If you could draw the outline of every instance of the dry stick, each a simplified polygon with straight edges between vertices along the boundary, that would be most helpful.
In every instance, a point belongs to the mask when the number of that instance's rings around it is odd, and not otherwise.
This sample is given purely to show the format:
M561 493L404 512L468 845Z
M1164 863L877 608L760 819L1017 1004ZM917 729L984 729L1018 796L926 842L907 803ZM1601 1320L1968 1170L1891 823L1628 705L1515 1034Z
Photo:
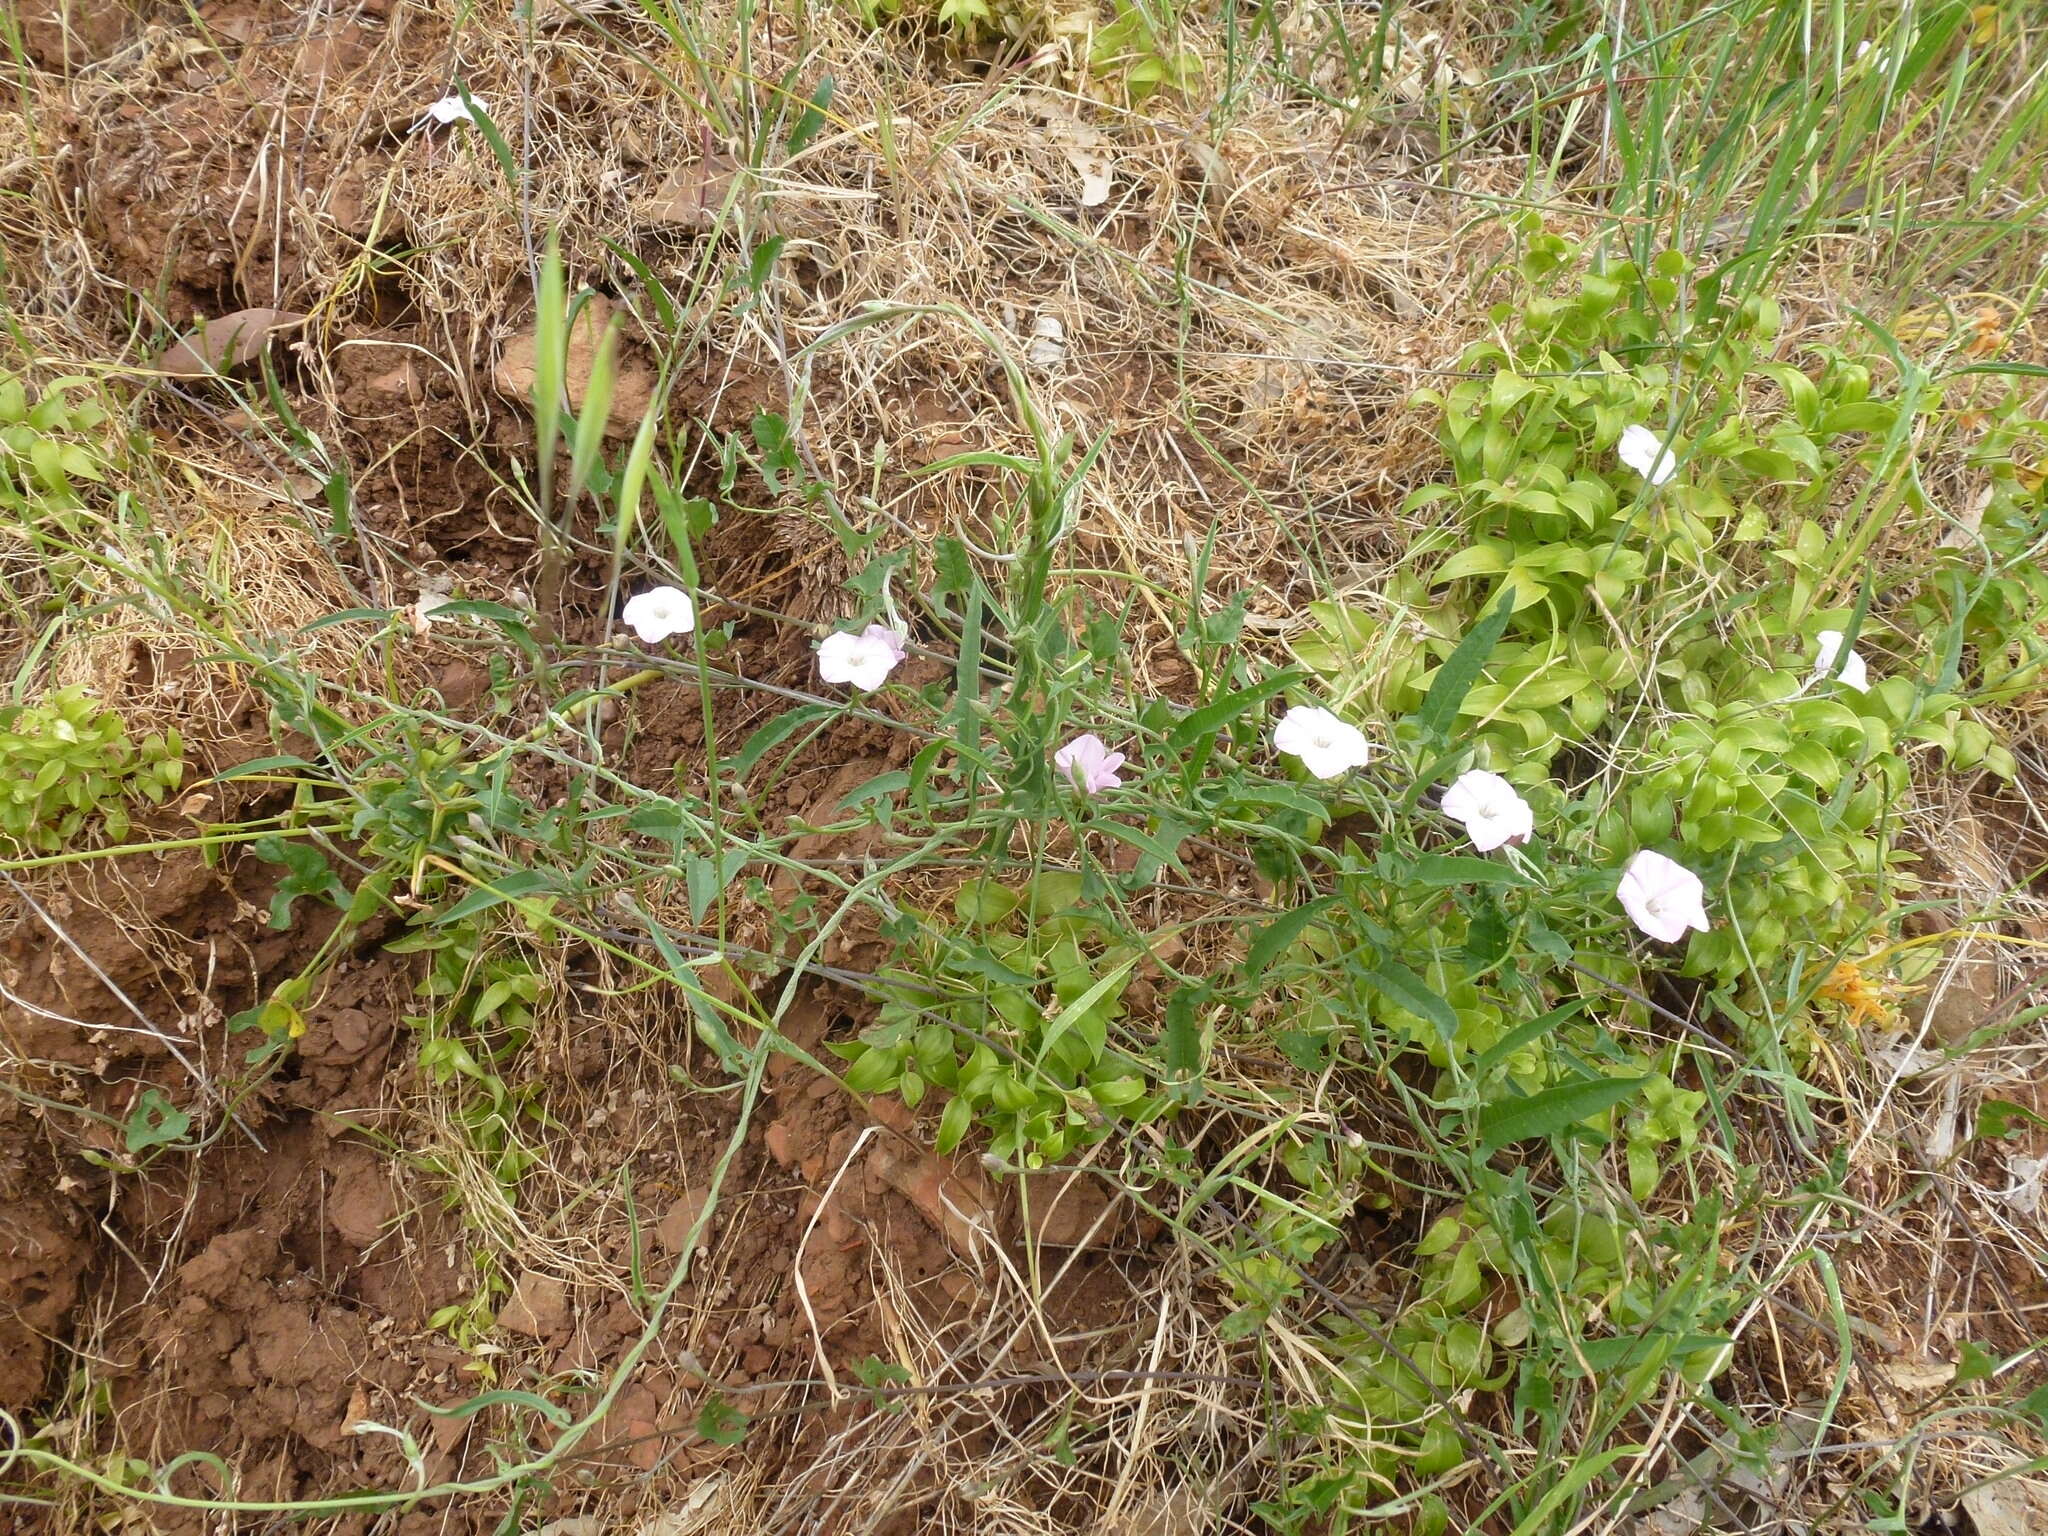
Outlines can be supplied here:
M1578 972L1651 1011L1656 1015L1696 1036L1705 1042L1710 1054L1733 1060L1728 1048L1695 1022L1656 1002L1645 994L1624 983L1596 972L1574 961L1566 960L1567 967Z
M871 1125L862 1130L835 1173L812 1213L797 1247L792 1268L797 1294L811 1331L815 1358L824 1377L833 1401L838 1401L843 1395L824 1350L822 1336L803 1275L803 1265L808 1243L827 1205L835 1193L846 1172L867 1142L878 1133L880 1127Z
M213 1083L203 1064L196 1064L186 1056L176 1039L154 1023L96 960L51 915L26 889L13 873L0 868L0 875L52 933L82 961L108 990L143 1026L143 1032L158 1040L198 1085L204 1095L223 1111L260 1151L268 1150L260 1138L239 1116L232 1105Z
M1129 1473L1136 1467L1151 1415L1156 1384L1149 1380L1141 1385L1139 1405L1130 1432L1130 1447L1123 1474L1117 1478L1101 1522L1104 1527L1113 1527L1125 1501ZM1168 1295L1163 1285L1159 1292L1159 1306L1151 1350L1150 1367L1156 1370L1163 1355L1166 1337Z

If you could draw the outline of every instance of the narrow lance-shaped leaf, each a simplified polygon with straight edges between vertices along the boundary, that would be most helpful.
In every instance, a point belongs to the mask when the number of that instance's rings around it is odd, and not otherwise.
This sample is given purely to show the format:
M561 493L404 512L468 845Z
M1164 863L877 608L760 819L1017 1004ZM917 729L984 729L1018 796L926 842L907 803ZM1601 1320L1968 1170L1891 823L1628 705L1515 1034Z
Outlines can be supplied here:
M537 459L543 498L543 515L551 515L552 509L545 505L552 480L552 466L563 398L566 355L565 281L557 234L550 234L542 260L536 314L534 396Z
M588 483L593 469L599 464L617 373L617 349L621 320L615 315L606 326L594 355L579 414L572 448L568 500L573 503Z
M1476 684L1506 628L1514 607L1514 592L1511 586L1492 610L1470 629L1437 673L1417 713L1418 724L1433 738L1447 738L1469 691Z
M639 506L651 461L655 436L660 416L659 404L651 401L641 422L622 469L615 500L615 523L613 543L615 557L622 555L637 524Z
M1487 1153L1518 1141L1551 1136L1608 1109L1639 1092L1646 1079L1598 1077L1554 1086L1529 1096L1496 1101L1480 1108L1479 1123L1481 1147Z

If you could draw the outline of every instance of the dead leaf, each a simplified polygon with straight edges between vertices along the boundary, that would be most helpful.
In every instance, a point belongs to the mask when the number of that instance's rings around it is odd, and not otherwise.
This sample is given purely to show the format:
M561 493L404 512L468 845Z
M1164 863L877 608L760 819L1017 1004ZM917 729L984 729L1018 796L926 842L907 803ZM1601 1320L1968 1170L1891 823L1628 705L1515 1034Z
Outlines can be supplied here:
M635 212L648 223L687 226L710 226L716 223L730 196L738 161L723 151L713 147L701 161L675 169L661 186L636 206Z
M1063 362L1066 354L1065 331L1063 324L1056 316L1041 314L1033 321L1032 338L1027 347L1027 360L1037 368L1048 370L1056 368Z
M266 348L274 335L307 323L308 315L268 308L243 310L208 321L163 351L156 365L163 374L181 378L212 377L251 361Z
M1946 1388L1955 1378L1957 1367L1953 1362L1912 1359L1901 1356L1885 1362L1878 1368L1891 1386L1908 1397L1916 1398Z
M1080 145L1063 146L1063 154L1081 179L1080 205L1085 208L1097 207L1108 201L1112 190L1114 178L1112 161L1108 155L1096 149Z
M1958 549L1970 548L1978 542L1983 516L1992 498L1992 487L1987 484L1969 505L1965 507L1939 542L1941 548Z
M1184 1484L1168 1490L1142 1497L1120 1513L1106 1516L1091 1528L1090 1536L1195 1536L1211 1528L1216 1518L1211 1512L1216 1502Z
M2013 1478L1972 1489L1963 1495L1961 1503L1975 1525L1978 1536L2037 1536L2048 1527L2048 1484L2029 1479Z

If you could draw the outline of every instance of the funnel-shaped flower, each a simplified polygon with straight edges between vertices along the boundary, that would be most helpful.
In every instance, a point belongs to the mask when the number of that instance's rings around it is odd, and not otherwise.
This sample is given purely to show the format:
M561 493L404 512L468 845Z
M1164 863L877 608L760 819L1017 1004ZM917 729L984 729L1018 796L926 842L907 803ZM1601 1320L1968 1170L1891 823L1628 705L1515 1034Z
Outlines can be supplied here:
M1318 779L1330 780L1367 763L1373 750L1362 733L1327 710L1316 706L1296 706L1289 709L1274 728L1273 743L1276 750L1299 758L1307 770Z
M1624 870L1616 893L1633 923L1646 935L1665 943L1682 941L1689 930L1707 931L1709 924L1704 905L1704 887L1698 876L1674 860L1648 849L1636 853Z

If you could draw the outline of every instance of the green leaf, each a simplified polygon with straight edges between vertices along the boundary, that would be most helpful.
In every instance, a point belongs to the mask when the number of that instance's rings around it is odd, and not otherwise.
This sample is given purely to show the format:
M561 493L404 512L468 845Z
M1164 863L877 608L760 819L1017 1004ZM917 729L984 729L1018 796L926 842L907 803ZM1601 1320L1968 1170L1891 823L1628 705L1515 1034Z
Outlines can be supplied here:
M784 492L784 476L796 476L800 472L801 464L787 420L779 414L759 410L752 421L750 428L759 456L757 467L763 481L773 494L780 495Z
M787 711L766 723L750 735L739 753L731 762L732 777L743 784L747 777L767 754L804 726L836 716L839 712L835 707L824 705L805 705Z
M1167 736L1166 747L1169 752L1181 752L1203 739L1215 736L1240 717L1301 679L1302 674L1298 668L1287 668L1245 689L1225 689L1221 698L1194 710L1177 722Z
M696 1429L700 1437L716 1446L728 1447L740 1443L748 1434L752 1421L748 1415L715 1395L706 1401L697 1418Z
M191 1116L178 1108L157 1088L144 1089L126 1120L124 1141L127 1151L132 1154L173 1142L184 1136L191 1125Z
M934 1144L935 1151L942 1155L950 1153L964 1137L972 1122L972 1103L963 1095L955 1095L947 1104L942 1114Z
M1472 576L1501 574L1510 566L1510 547L1495 543L1483 542L1469 546L1450 557L1431 574L1431 581L1440 583Z
M571 445L571 463L566 499L575 502L600 464L610 407L618 372L617 349L624 318L614 314L603 330L588 369Z
M298 897L309 896L324 899L337 907L346 907L349 893L318 848L304 842L288 841L279 837L265 837L256 840L251 846L253 852L268 862L285 865L287 872L274 892L269 911L269 927L279 931L289 928L293 918L293 906Z
M875 776L848 792L839 802L835 810L854 810L871 803L888 801L889 797L908 788L909 774L902 770L891 770Z
M515 196L519 193L523 183L519 163L501 132L480 103L472 97L466 83L458 82L457 88L472 123L484 138Z
M1211 989L1205 985L1177 986L1168 996L1165 1004L1164 1045L1165 1068L1169 1079L1185 1082L1198 1077L1201 1067L1201 1011L1210 998Z
M1409 878L1418 884L1435 889L1467 885L1526 886L1535 883L1527 874L1507 864L1473 856L1451 855L1426 855L1416 860L1409 872Z
M809 99L809 104L792 127L786 141L786 154L793 157L801 151L824 123L834 94L836 78L828 74L823 76Z
M1337 897L1323 897L1306 903L1269 922L1249 945L1243 968L1247 981L1256 981L1313 921L1335 904Z
M2048 1385L2035 1390L2015 1405L2019 1412L2032 1418L2044 1427L2048 1429Z
M1577 999L1518 1026L1493 1044L1474 1061L1471 1071L1473 1079L1482 1079L1490 1069L1511 1057L1532 1041L1552 1032L1589 1006L1589 999Z
M1495 1101L1482 1106L1479 1115L1481 1152L1488 1153L1519 1141L1552 1136L1631 1097L1649 1080L1645 1077L1619 1078L1598 1077L1562 1084L1528 1096Z
M1458 1029L1457 1015L1448 1002L1440 996L1415 972L1396 961L1384 961L1366 979L1374 988L1395 1005L1428 1021L1437 1028L1442 1039L1449 1041L1456 1036Z
M530 657L538 659L540 653L523 615L516 610L492 601L477 599L461 599L441 605L435 611L436 621L460 617L476 617L490 622L510 638Z
M843 1078L846 1088L857 1095L871 1095L892 1086L901 1073L901 1063L895 1055L886 1050L875 1048L869 1050L850 1066Z
M753 854L746 846L728 848L716 858L691 856L684 864L687 897L692 923L701 923L706 913L711 910L719 893L729 888Z
M1644 1447L1624 1444L1574 1462L1564 1472L1558 1482L1550 1486L1523 1520L1515 1526L1511 1536L1535 1536L1536 1532L1549 1529L1550 1516L1582 1488L1591 1482L1615 1462L1626 1456L1640 1455Z
M1961 1345L1959 1358L1953 1384L1959 1387L1990 1379L1995 1375L1998 1368L1996 1360L1972 1341L1965 1340Z
M897 1363L870 1356L856 1362L853 1367L854 1374L872 1392L874 1405L898 1412L906 1411L907 1405L899 1399L885 1395L884 1388L911 1384L912 1376L908 1369Z
M717 521L716 506L706 498L677 498L658 474L651 482L660 508L662 521L675 553L677 566L686 586L697 586L698 571L693 552L694 542Z
M438 927L460 921L509 900L515 900L550 887L550 876L541 870L515 870L473 890L445 910L433 915L427 920Z
M1108 971L1091 985L1071 1004L1062 1008L1048 1024L1039 1049L1038 1058L1042 1062L1054 1044L1068 1029L1077 1025L1104 999L1119 996L1123 982L1135 965L1137 956L1133 954ZM1097 1021L1097 1034L1089 1041L1099 1056L1107 1021L1105 1017Z
M535 321L534 406L536 425L536 455L540 462L544 483L553 463L564 393L567 315L564 270L557 231L549 231L541 266ZM485 132L516 190L522 182L508 149L503 150L493 128ZM542 507L543 517L554 516L554 507Z
M1973 1137L1979 1140L1999 1140L2014 1135L2025 1127L2048 1128L2048 1119L2021 1104L1996 1098L1984 1098L1980 1104Z
M991 877L981 877L965 883L956 894L954 908L956 915L962 922L985 927L1001 922L1015 911L1022 901L1020 895Z
M1425 733L1438 740L1447 739L1469 691L1476 684L1509 622L1514 607L1513 588L1508 589L1493 610L1474 625L1438 671L1417 714L1417 721Z
M644 412L620 475L614 495L614 522L612 540L615 560L620 559L638 524L641 499L652 460L655 435L662 421L662 402L650 400Z
M289 755L282 755L254 759L229 767L213 777L209 782L227 782L286 769L313 769L315 765L303 758Z
M786 242L786 236L774 236L764 242L752 252L748 268L748 286L757 295L762 291Z
M1129 843L1154 860L1155 869L1150 871L1141 863L1136 873L1138 878L1149 881L1159 867L1169 868L1182 873L1186 873L1179 857L1179 846L1191 833L1193 829L1161 816L1158 835L1124 823L1106 819L1095 822L1095 829L1115 840Z
M358 607L339 611L321 617L302 626L295 632L299 635L306 635L331 627L347 623L369 621L384 623L390 620L395 610L370 607Z

